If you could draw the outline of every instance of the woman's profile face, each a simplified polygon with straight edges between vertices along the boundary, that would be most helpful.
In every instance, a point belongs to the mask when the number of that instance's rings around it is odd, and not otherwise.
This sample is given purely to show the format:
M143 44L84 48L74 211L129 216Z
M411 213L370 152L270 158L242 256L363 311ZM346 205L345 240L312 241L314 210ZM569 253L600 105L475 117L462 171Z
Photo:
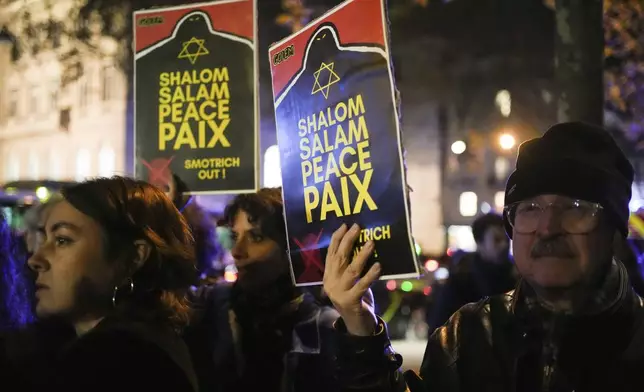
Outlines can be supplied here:
M238 271L240 285L248 289L260 288L274 281L286 272L288 264L278 243L264 234L259 226L250 222L248 214L241 209L234 218L232 226L232 237L234 244L231 251Z
M116 275L115 264L108 261L105 257L102 229L96 221L79 211L66 201L61 201L50 207L41 226L42 242L28 262L29 267L37 274L36 283L36 312L39 317L59 316L74 321L87 317L102 317L111 304L111 299Z

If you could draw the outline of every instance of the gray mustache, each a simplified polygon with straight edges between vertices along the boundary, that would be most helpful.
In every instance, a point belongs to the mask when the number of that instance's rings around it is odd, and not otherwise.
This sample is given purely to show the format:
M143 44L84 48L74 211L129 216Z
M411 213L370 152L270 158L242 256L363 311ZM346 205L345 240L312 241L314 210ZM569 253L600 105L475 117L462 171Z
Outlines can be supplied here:
M551 257L558 257L565 258L574 256L574 254L567 243L562 240L550 240L548 241L540 241L535 244L532 249L530 255L532 258Z

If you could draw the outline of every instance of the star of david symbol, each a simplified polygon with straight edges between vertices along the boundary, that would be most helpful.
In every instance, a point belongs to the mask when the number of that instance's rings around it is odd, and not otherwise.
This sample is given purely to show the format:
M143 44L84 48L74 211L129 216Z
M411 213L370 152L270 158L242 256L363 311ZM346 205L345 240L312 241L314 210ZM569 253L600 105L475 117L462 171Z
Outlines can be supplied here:
M319 69L313 73L315 79L311 95L321 92L327 100L330 86L340 81L340 78L334 70L334 62L327 64L322 62ZM328 78L326 77L328 74ZM324 85L321 83L325 83Z
M192 37L190 40L182 43L183 48L178 56L179 59L187 58L194 65L196 61L200 56L209 54L210 53L204 45L205 40Z

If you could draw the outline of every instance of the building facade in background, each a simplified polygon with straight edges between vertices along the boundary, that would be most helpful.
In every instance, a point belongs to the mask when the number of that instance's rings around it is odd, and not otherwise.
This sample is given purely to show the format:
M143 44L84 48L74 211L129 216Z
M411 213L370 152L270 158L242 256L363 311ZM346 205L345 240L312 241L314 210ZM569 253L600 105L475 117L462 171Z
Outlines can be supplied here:
M75 22L74 11L82 6L84 0L23 0L0 3L0 27L16 39L0 41L0 184L16 180L82 180L89 177L132 173L126 155L132 141L127 132L127 77L120 71L116 60L117 44L102 33L104 27L99 20L89 27L89 45L78 42L64 32L75 30L66 24ZM445 249L445 232L441 207L441 187L437 139L436 106L426 85L417 81L424 70L409 63L406 67L407 80L398 80L404 103L402 109L404 145L406 149L407 178L410 188L412 231L415 239L425 253L442 253ZM282 183L272 107L266 107L261 117L260 164L262 186L278 186ZM221 210L231 196L198 196L199 203L212 210ZM270 98L270 88L261 96Z
M526 78L522 85L511 90L503 88L509 84L502 79L493 81L480 90L481 94L475 102L480 110L471 110L466 122L458 116L458 110L452 107L449 124L447 157L443 175L443 205L448 247L474 251L476 246L471 231L471 224L477 216L488 213L495 213L499 214L503 213L505 185L515 166L518 147L522 142L541 135L555 120L555 105L552 99L552 95L546 86L539 88L539 82Z
M101 34L102 28L99 21L90 30L95 36L90 38L91 47L70 39L65 33L65 23L73 23L70 17L84 2L80 0L25 0L7 2L0 10L0 29L19 39L3 39L0 43L0 183L16 180L46 179L57 180L79 180L89 177L132 173L132 169L126 165L126 145L134 141L128 140L126 131L127 79L118 67L115 56L117 44L109 37ZM261 125L262 185L274 186L280 183L279 159L277 154L273 115L272 110L263 114Z
M19 39L5 40L0 45L0 176L0 183L15 180L79 180L94 176L107 176L125 172L126 77L117 69L114 57L110 55L114 47L107 38L100 35L100 26L95 26L93 39L98 51L79 44L65 35L65 23L74 23L68 19L71 8L80 6L75 0L59 0L55 2L32 0L11 2L0 10L0 19L3 29Z

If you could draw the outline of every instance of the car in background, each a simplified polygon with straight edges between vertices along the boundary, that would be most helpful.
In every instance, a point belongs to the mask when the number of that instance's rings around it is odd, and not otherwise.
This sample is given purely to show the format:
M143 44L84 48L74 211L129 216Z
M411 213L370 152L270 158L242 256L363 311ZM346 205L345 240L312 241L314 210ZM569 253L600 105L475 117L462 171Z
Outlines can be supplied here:
M11 228L15 230L22 225L21 217L24 213L22 206L20 204L20 198L13 195L9 195L5 193L0 190L0 211Z
M63 181L58 181L42 180L40 181L13 181L0 186L0 210L4 215L10 227L17 232L24 230L24 215L26 211L32 207L48 200L54 194L58 192L65 186L73 184L75 182Z
M448 269L450 258L447 254L438 256L422 254L417 258L421 263L421 276L417 279L390 280L378 281L372 286L376 307L376 312L387 324L389 334L393 340L401 340L407 338L411 332L416 339L427 339L427 326L425 314L434 299L433 290L437 283L448 278Z

